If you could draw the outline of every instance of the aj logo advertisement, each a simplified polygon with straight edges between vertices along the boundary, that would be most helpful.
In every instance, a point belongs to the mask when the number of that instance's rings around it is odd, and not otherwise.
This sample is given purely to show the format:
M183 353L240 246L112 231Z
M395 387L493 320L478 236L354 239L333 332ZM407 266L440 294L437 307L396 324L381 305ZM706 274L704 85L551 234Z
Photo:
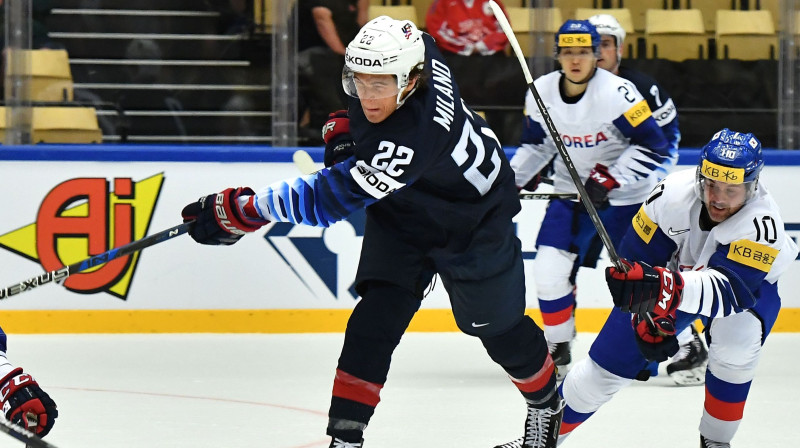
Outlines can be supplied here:
M54 186L41 200L35 221L20 228L11 230L0 229L0 247L40 264L45 271L52 271L142 238L146 237L163 182L164 174L160 173L138 181L123 177L111 179L101 178L73 178ZM80 273L69 276L64 282L64 286L71 291L84 294L104 292L126 301L141 253L136 253L113 260Z

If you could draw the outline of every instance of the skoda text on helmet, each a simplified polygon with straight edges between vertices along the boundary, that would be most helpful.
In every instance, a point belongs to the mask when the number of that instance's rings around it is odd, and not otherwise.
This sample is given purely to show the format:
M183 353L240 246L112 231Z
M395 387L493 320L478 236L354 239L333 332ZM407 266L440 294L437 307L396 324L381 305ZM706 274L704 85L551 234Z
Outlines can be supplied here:
M751 133L739 133L726 128L717 132L701 150L701 159L697 171L696 190L701 200L705 200L704 195L704 183L709 180L735 185L743 184L746 188L746 200L753 197L758 187L758 179L764 164L760 141Z
M559 29L555 36L554 57L558 57L560 48L567 47L591 47L596 56L598 55L601 39L594 25L585 20L567 20Z
M410 72L425 61L425 47L422 35L413 22L406 20L396 20L386 16L380 16L367 23L347 46L345 56L345 65L342 76L343 89L349 95L360 99L365 94L359 95L359 87L365 92L364 86L355 85L353 73L394 75L397 88L372 90L368 93L374 98L396 95L398 106L404 102L403 91L408 85Z
M589 22L594 25L597 31L600 36L607 35L613 36L616 42L618 58L618 64L622 57L623 47L626 35L626 33L615 17L609 14L597 14L588 18Z

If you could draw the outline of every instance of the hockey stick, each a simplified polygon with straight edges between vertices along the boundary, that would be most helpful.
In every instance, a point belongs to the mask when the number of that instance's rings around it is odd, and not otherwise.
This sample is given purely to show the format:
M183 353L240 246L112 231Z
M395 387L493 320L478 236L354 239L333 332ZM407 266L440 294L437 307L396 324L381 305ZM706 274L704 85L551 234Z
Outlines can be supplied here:
M519 193L519 198L523 200L540 200L563 199L568 199L572 200L577 199L578 195L573 193Z
M293 161L295 165L301 173L305 175L309 175L314 173L318 171L315 163L312 158L307 151L301 149L294 152L293 155Z
M22 293L51 282L58 283L62 282L71 275L75 274L118 258L135 253L143 249L186 233L195 222L192 220L124 245L93 256L81 261L28 279L0 290L0 300Z
M563 160L577 190L580 199L595 227L609 255L610 260L618 270L625 272L627 269L620 259L614 247L609 235L601 221L595 208L588 196L574 165L546 108L535 86L525 58L512 29L503 11L494 1L490 0L489 5L508 39L520 64L530 91L533 95L558 151Z
M27 447L36 448L58 448L55 446L45 441L29 430L8 421L4 418L0 417L0 431L1 431L20 441L25 443Z

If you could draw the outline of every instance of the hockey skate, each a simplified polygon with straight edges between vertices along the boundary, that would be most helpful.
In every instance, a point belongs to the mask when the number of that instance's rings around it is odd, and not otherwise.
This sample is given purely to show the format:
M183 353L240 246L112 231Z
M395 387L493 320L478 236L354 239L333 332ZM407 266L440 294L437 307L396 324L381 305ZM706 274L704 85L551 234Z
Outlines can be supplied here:
M559 432L563 416L565 404L563 400L559 400L556 408L548 408L542 409L533 407L528 401L528 411L525 426L525 437L500 445L494 447L497 448L555 448L557 445Z
M563 380L568 370L568 366L571 362L571 341L565 341L567 342L555 343L548 343L548 349L550 354L557 369L556 376L559 382Z
M701 434L700 439L700 448L729 448L731 447L730 443L724 442L717 442L704 438Z
M705 381L706 368L708 361L708 351L703 341L692 324L691 329L693 337L689 343L681 346L677 354L672 359L674 361L667 365L667 372L676 384L686 386L702 385Z
M358 442L346 442L338 438L334 437L329 446L329 448L363 448L363 439Z

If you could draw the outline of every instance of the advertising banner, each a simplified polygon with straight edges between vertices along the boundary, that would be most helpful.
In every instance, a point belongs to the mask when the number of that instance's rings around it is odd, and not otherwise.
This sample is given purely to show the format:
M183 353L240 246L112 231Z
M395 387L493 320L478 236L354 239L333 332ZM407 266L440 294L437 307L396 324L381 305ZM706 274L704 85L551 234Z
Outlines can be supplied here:
M348 313L358 299L353 287L364 228L364 212L359 212L327 229L273 222L231 246L203 246L184 235L71 276L59 284L46 284L0 300L0 309L13 317L0 321L5 329L11 324L17 332L154 331L335 331L342 328ZM278 180L301 175L290 162L130 161L8 160L0 163L0 191L4 191L0 225L0 287L4 287L95 255L181 223L181 208L200 197L229 187L248 186L256 189ZM601 269L580 269L577 282L578 314L583 313L586 329L599 328L611 303ZM523 210L515 219L525 258L529 308L538 316L532 260L536 257L535 239L545 211L546 200L522 200ZM766 166L761 182L773 193L782 209L787 228L793 237L800 236L800 206L794 197L796 166ZM422 310L431 310L430 330L454 330L447 294L440 282L433 285L423 301ZM779 282L786 316L800 309L800 261ZM601 268L609 264L604 251ZM800 318L796 327L789 330L800 331Z

